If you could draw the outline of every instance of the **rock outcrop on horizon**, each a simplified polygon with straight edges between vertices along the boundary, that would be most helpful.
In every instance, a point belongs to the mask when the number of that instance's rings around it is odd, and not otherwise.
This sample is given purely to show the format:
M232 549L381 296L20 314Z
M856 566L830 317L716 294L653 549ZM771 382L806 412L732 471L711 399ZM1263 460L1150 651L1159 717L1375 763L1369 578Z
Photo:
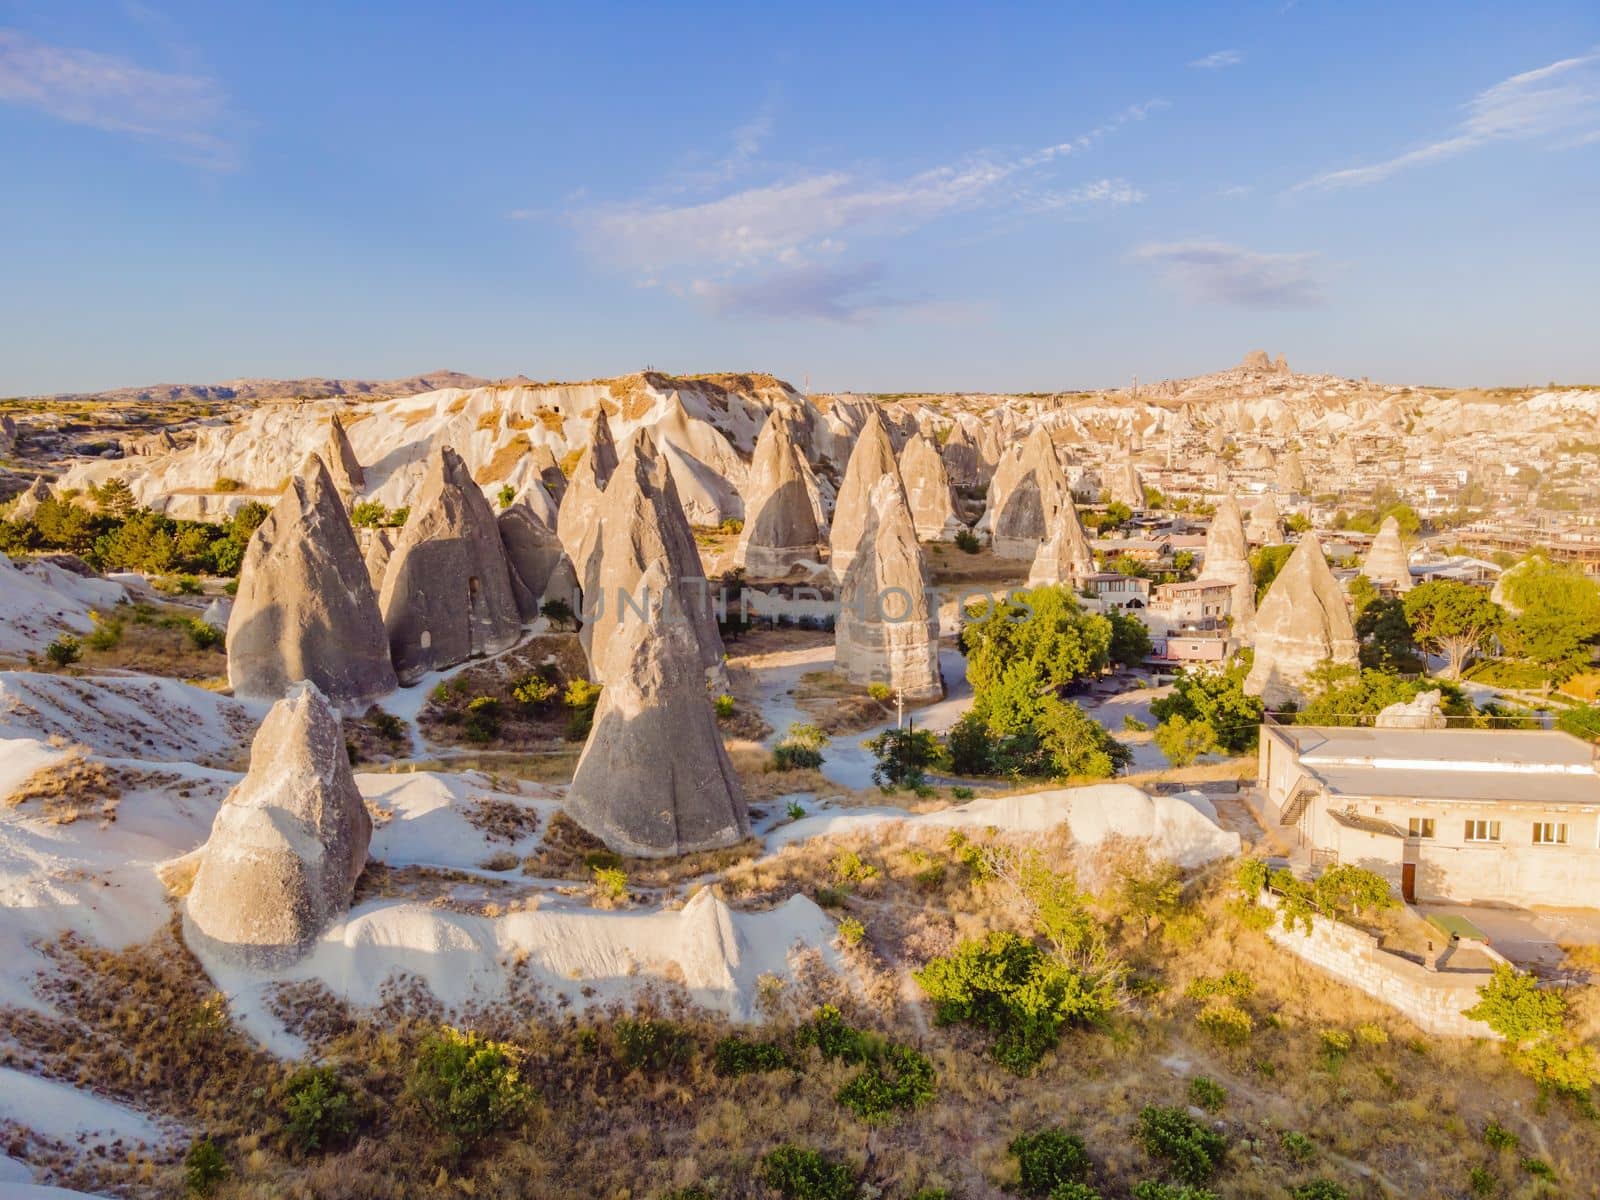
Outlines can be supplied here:
M1077 589L1085 578L1095 572L1093 552L1069 491L1058 508L1049 538L1042 543L1032 563L1028 580L1028 587L1059 586Z
M1037 426L1023 443L1013 445L1002 455L991 482L986 510L977 528L989 533L996 557L1032 561L1042 544L1052 533L1056 512L1071 490L1047 431Z
M365 473L354 451L341 418L336 414L331 418L329 434L322 456L332 481L342 497L349 498L359 495L366 487Z
M939 446L926 434L918 432L907 442L899 457L899 468L917 536L923 541L949 541L967 527L956 511L951 484Z
M1244 689L1263 698L1269 709L1304 702L1307 676L1323 662L1349 666L1358 664L1358 644L1341 585L1331 572L1317 537L1309 532L1304 535L1266 593L1254 621L1254 661Z
M575 466L560 502L557 531L564 548L575 565L580 565L579 550L592 525L610 479L617 468L619 459L608 419L603 408L597 407L589 440Z
M511 503L496 518L509 569L511 586L519 615L524 623L530 623L540 616L542 604L547 600L564 602L576 614L580 608L580 597L575 571L562 546L555 529L556 507L543 481L536 476L527 482Z
M927 594L928 574L905 495L894 477L883 476L868 496L868 521L857 552L841 586L835 628L835 668L855 684L884 683L910 700L934 699L944 694L938 659L938 621Z
M630 630L646 619L641 613L666 606L671 624L686 626L696 647L700 669L694 680L703 693L707 680L723 678L723 648L700 558L671 473L648 430L634 437L603 496L574 563L583 593L585 619L580 636L594 680L608 687L621 677L633 653Z
M185 933L198 947L238 964L257 969L280 967L297 959L324 930L348 911L356 882L364 867L373 826L350 769L340 717L313 684L301 683L275 704L253 739L248 772L219 808L185 904Z
M757 580L785 578L795 567L820 562L823 538L818 526L813 496L808 487L803 457L793 442L790 424L783 416L774 413L759 435L748 474L747 494L744 498L744 523L734 554L733 564Z
M666 857L734 845L750 835L749 818L742 788L724 747L704 682L701 644L691 623L655 604L644 615L621 623L604 649L604 685L589 736L566 797L565 810L571 818L617 853L639 857ZM639 590L662 596L676 586L667 558L653 559L638 580ZM626 459L617 478L625 483L634 473Z
M1381 589L1401 593L1409 591L1412 585L1408 556L1405 549L1397 519L1392 515L1385 518L1362 565L1361 573Z
M459 456L449 446L439 446L430 458L424 481L388 562L379 600L396 674L402 684L412 685L429 672L449 667L475 656L497 653L517 643L522 625L495 514Z
M890 476L903 491L896 454L888 431L875 408L867 417L848 459L836 501L830 534L830 567L836 580L843 582L870 519L869 497L880 479Z
M229 681L236 696L278 700L298 681L307 680L340 709L355 716L398 687L377 599L340 495L321 458L313 455L250 539L242 562L226 638Z
M1201 578L1226 582L1232 585L1230 608L1233 634L1244 636L1250 628L1255 614L1255 586L1253 569L1249 560L1249 545L1237 500L1227 495L1218 505L1206 532Z
M1275 497L1271 492L1262 495L1252 508L1246 530L1248 541L1255 545L1283 545L1286 540L1285 525Z

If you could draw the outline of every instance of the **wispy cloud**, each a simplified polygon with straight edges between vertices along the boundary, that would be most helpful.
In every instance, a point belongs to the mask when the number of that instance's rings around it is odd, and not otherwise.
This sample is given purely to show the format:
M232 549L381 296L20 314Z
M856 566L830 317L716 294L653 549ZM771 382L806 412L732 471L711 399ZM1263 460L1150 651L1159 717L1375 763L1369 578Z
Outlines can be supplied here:
M1188 64L1191 68L1207 70L1215 70L1239 65L1245 60L1242 52L1236 49L1223 49L1192 61Z
M1323 304L1322 289L1311 269L1319 255L1312 252L1290 253L1261 253L1219 241L1195 241L1144 244L1132 252L1131 260L1160 267L1168 283L1198 302L1212 302L1257 309L1309 308Z
M223 133L229 119L226 97L214 80L202 76L161 72L141 67L125 59L88 50L49 45L20 32L0 29L0 101L28 106L60 120L148 140L175 157L209 169L226 170L237 164L236 146Z
M981 155L891 179L859 169L837 169L785 177L684 203L671 185L666 196L574 210L569 218L592 256L671 287L678 274L677 290L699 298L721 312L746 311L845 320L894 302L881 297L868 301L864 292L883 277L877 261L848 264L856 240L897 238L949 215L1005 208L1034 213L1139 203L1145 195L1124 179L1102 179L1060 190L1039 186L1050 167L1087 150L1129 122L1141 120L1164 104L1154 101L1129 108L1081 135L1018 155L999 157ZM735 137L735 157L743 169L752 163L771 125L758 122ZM774 289L782 294L770 298L762 289Z
M1375 184L1409 168L1454 157L1496 142L1533 141L1566 137L1556 143L1559 149L1587 143L1600 134L1600 51L1593 51L1510 77L1477 94L1466 106L1465 119L1448 135L1407 152L1372 164L1324 172L1294 186L1293 191L1312 189L1331 190Z

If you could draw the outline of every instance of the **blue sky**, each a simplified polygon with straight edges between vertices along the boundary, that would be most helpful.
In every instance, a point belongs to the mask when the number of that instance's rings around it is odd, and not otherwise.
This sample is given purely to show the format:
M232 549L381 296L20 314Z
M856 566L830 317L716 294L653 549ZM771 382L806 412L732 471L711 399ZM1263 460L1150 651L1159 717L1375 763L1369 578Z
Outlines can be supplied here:
M1303 369L1427 384L1600 381L1600 5L1279 1L1237 5L591 5L358 3L0 0L0 394L305 374L384 377L446 367L494 377L581 378L638 370L765 369L815 389L1088 388L1220 369L1259 345Z

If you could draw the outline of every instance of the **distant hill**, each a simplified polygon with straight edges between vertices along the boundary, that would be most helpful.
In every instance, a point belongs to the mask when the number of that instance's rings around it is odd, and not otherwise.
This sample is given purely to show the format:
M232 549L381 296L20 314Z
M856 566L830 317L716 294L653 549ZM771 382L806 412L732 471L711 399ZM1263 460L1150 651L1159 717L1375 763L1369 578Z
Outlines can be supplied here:
M304 398L395 396L414 395L450 387L471 388L485 385L491 381L449 370L440 370L400 379L381 381L315 377L292 379L241 379L213 384L160 384L83 393L64 393L44 398L55 400L130 402L239 401L244 402Z

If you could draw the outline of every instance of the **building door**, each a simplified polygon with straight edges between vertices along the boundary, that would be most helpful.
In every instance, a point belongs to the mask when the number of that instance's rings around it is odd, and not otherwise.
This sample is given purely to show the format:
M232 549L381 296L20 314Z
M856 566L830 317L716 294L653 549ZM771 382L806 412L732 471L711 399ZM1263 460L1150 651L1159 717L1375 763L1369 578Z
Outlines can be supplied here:
M1415 889L1416 863L1402 863L1402 895L1405 902L1409 904L1415 904Z

